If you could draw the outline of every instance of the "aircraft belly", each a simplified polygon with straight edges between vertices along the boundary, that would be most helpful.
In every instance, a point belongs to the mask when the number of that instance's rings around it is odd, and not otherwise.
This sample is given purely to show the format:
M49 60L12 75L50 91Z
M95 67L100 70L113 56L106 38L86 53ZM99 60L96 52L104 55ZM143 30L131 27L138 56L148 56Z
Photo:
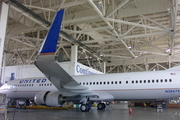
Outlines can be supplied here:
M166 90L130 90L126 91L108 91L106 92L110 94L115 97L113 98L116 100L122 100L127 99L125 100L141 99L163 99L172 98L176 98L180 96L180 92L177 92L167 93Z

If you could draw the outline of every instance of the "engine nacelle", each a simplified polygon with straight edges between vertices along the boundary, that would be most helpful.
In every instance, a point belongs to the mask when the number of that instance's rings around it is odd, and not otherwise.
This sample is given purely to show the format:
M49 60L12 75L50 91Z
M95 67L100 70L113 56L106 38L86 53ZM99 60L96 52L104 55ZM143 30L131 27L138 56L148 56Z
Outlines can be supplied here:
M44 92L39 92L35 95L34 100L36 104L41 105L45 105L46 104L46 100L47 94L51 91L46 91Z
M60 106L64 104L65 103L65 99L63 99L63 97L58 91L54 92L47 91L45 92L40 92L35 95L34 99L35 103L40 105L44 104L48 106L55 106L53 107L57 106Z

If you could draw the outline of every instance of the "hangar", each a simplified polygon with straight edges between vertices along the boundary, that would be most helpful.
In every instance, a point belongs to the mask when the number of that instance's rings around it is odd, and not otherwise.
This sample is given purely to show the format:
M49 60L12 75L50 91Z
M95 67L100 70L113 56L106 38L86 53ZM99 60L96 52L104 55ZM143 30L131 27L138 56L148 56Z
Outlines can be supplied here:
M112 73L134 72L141 71L152 71L165 70L179 65L179 42L179 0L98 0L38 0L1 0L0 23L1 28L0 37L0 64L2 65L1 70L1 79L5 68L11 66L16 66L31 65L33 64L42 43L47 33L56 12L61 9L65 9L65 13L61 30L61 32L56 53L56 59L60 62L65 62L75 60L80 63L87 66L107 74ZM73 56L73 51L77 48L77 56Z

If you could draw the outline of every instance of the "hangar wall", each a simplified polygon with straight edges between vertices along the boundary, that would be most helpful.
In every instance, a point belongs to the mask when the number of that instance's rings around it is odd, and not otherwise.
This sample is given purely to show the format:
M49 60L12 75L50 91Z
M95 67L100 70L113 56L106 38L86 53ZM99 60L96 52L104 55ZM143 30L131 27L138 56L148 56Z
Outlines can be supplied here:
M5 83L11 80L25 78L40 77L44 77L44 74L40 71L39 70L35 65L22 65L18 66L6 66L4 69L4 73L3 71L2 77L1 84ZM65 71L71 75L81 75L98 74L103 74L103 73L92 68L86 66L80 63L76 63L73 65L72 66L71 62L62 62L58 64L65 70Z

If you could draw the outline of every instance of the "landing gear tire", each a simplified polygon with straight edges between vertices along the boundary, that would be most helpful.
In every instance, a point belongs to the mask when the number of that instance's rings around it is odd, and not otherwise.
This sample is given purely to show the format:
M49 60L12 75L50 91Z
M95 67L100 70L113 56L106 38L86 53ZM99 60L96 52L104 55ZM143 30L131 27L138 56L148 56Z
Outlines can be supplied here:
M100 110L104 110L106 107L107 106L103 103L99 103L97 106L97 109Z
M87 104L81 104L80 109L82 112L89 112L90 108L91 107Z

